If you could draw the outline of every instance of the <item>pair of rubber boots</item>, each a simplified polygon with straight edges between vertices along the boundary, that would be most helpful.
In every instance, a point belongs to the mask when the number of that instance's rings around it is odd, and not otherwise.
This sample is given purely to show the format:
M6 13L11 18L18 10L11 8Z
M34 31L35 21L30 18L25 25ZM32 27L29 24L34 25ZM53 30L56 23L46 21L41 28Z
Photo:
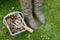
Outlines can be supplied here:
M45 23L45 19L41 11L41 7L43 0L24 0L20 0L20 3L23 10L24 15L27 20L26 20L29 25L30 26L34 29L38 29L38 27L32 15L32 1L33 1L34 8L33 6L34 10L34 12L40 22L44 25Z

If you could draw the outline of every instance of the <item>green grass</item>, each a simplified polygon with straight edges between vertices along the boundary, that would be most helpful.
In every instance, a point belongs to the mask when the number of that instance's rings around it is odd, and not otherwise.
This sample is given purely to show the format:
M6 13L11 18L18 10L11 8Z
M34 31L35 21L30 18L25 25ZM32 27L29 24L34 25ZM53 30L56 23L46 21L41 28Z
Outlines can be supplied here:
M18 11L17 10L22 12L22 10L18 0L0 0L0 40L60 40L60 0L44 0L43 4L41 8L44 15L46 19L46 24L43 28L42 23L41 25L37 19L36 20L36 21L39 27L39 29L35 31L31 34L31 38L26 37L30 34L29 32L25 32L17 35L13 37L13 36L10 35L8 29L4 26L3 21L3 17L10 12L14 11ZM14 7L14 9L11 8Z

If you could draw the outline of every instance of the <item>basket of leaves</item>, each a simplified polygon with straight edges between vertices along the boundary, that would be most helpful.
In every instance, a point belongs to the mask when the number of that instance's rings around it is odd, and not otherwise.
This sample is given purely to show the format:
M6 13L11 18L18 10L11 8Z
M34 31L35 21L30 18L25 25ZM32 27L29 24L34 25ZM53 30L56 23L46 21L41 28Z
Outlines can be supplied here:
M24 18L23 13L19 12L12 12L8 14L4 17L3 22L4 24L8 29L11 35L14 36L17 34L21 33L27 30L30 32L34 32L33 31L31 28L27 27L26 23L24 22Z

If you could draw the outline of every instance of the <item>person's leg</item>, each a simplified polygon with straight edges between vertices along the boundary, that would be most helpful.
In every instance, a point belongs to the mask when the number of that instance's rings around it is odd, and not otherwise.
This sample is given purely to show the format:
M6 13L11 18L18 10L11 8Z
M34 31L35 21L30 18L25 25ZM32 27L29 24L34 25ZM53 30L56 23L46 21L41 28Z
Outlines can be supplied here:
M34 0L34 11L37 17L42 24L45 24L45 20L44 16L41 11L41 7L43 0Z
M28 24L34 29L37 29L38 28L37 25L34 20L32 14L32 3L31 5L32 1L31 3L32 0L20 0L20 3L23 10L24 15Z

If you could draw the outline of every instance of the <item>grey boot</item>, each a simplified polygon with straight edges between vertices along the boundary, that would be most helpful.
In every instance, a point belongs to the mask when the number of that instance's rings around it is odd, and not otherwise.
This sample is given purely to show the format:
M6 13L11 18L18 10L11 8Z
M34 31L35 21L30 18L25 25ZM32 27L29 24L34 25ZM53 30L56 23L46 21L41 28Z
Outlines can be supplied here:
M35 13L40 22L44 25L45 24L45 20L44 16L41 11L41 7L43 0L34 0L34 7Z
M36 23L33 18L32 13L32 6L31 2L32 4L31 0L20 0L21 6L23 10L24 15L27 20L26 20L29 25L34 29L37 29L38 28Z

